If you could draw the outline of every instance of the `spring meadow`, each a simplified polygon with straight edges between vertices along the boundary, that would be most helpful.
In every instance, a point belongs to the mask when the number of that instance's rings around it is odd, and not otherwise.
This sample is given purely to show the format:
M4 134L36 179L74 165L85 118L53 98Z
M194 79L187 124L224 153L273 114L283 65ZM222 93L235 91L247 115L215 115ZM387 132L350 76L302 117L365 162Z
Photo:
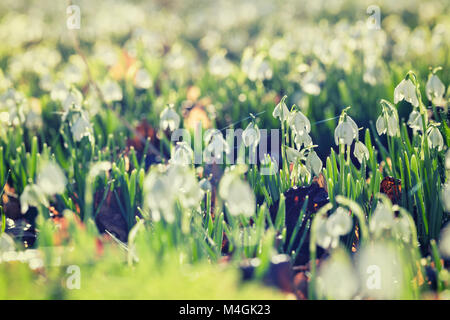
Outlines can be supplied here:
M450 2L446 0L361 0L159 0L53 1L1 0L0 11L0 299L64 300L68 299L349 300L450 300L450 114Z

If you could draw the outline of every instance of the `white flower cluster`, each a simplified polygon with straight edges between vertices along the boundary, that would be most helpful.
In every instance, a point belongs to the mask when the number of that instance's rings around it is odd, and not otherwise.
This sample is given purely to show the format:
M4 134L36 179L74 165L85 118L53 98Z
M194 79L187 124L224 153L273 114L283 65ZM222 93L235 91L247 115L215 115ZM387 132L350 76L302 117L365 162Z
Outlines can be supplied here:
M144 182L144 191L145 197L144 201L146 208L150 210L151 216L154 221L158 221L162 219L170 223L174 222L176 217L176 207L177 203L185 209L196 209L199 205L204 193L200 187L194 172L190 169L174 164L172 164L165 168L158 166L151 169Z
M357 125L353 119L347 115L346 108L342 113L340 118L339 123L335 130L334 136L336 145L345 145L349 147L351 146L354 140L356 140L354 150L354 155L358 160L361 164L365 160L367 161L369 158L369 151L363 142L359 141L359 129Z
M311 136L310 137L311 125L309 119L299 110L295 110L289 111L285 101L287 97L285 95L275 108L272 115L280 120L283 128L285 124L291 130L294 138L293 137L296 149L288 146L286 148L286 157L288 162L294 164L294 168L298 171L299 175L307 180L310 178L312 173L319 175L322 169L323 164L321 160L313 149L314 147Z

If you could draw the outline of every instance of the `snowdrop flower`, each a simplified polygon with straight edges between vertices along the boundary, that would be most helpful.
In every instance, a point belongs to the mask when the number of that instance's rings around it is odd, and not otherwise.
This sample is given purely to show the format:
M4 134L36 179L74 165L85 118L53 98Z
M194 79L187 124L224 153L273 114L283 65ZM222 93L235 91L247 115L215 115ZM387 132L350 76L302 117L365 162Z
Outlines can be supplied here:
M383 243L377 242L372 245L363 247L356 256L361 286L365 296L378 299L397 299L401 298L403 287L403 280L404 278L403 271L406 265L393 247L387 243Z
M49 203L46 196L38 185L33 184L31 185L27 185L21 195L20 198L21 213L24 214L28 211L29 207L37 207L42 204L43 205L47 207L49 206Z
M315 233L316 231L316 241L317 245L318 245L324 249L327 250L331 248L336 248L339 242L339 236L336 236L330 233L328 229L327 224L328 219L326 217L322 216L318 216L314 219L317 219Z
M91 181L97 177L101 172L106 172L110 170L111 170L111 162L107 161L100 161L102 162L97 162L95 163L90 167L88 175L91 180Z
M293 111L290 115L288 122L294 132L297 134L303 135L305 133L310 133L311 129L310 121L309 120L302 112L298 111Z
M419 111L414 110L410 113L409 118L407 124L415 131L422 131L423 133L423 124L422 117Z
M363 161L363 159L366 159L366 162L369 158L369 151L365 145L362 142L358 141L355 143L354 154L354 155L358 160L361 164Z
M357 293L358 287L358 280L355 275L351 261L346 253L340 250L332 254L331 258L327 259L320 267L318 271L316 285L317 292L320 297L324 299L335 299L339 300L346 299L350 299Z
M392 230L394 235L397 239L401 240L407 243L410 241L411 237L411 231L408 219L403 216L399 216L401 217L396 218L394 222Z
M389 229L393 226L394 222L394 215L392 211L388 208L381 202L379 202L373 214L369 223L369 228L371 232L377 235L381 234L382 230Z
M193 151L189 144L188 143L184 141L177 143L174 153L170 161L171 164L176 164L182 166L186 166L192 164L193 158Z
M297 148L299 150L303 147L301 146L307 147L312 145L312 139L309 134L305 131L301 134L297 132L295 134L294 141Z
M160 221L162 217L169 223L173 222L175 219L174 211L175 191L172 187L171 183L163 173L158 171L158 168L153 168L145 179L144 184L145 206L150 210L153 221Z
M381 103L383 108L382 113L378 118L376 122L376 128L379 135L386 134L392 137L398 135L400 131L399 128L399 122L397 110L395 108L391 103L383 99Z
M431 148L435 148L439 151L443 150L444 142L442 135L439 130L436 126L432 126L427 130L428 132L428 142Z
M83 137L88 137L91 139L93 130L92 126L87 118L87 116L83 111L76 119L71 126L71 131L74 141L78 142L82 140Z
M296 163L300 160L303 160L304 158L304 153L303 151L299 151L295 149L290 147L286 147L286 153L287 161L290 163Z
M249 184L241 179L237 173L232 171L228 171L223 177L220 182L219 187L219 193L220 197L224 200L227 207L231 215L236 216L241 214L247 217L253 216L255 212L256 203L256 199L253 191Z
M443 257L447 258L448 260L450 257L450 224L447 224L442 230L440 235L439 246L440 251Z
M311 178L311 173L310 168L309 168L301 162L300 161L297 165L298 175L302 181L303 180L305 182L309 182Z
M308 169L308 170L312 172L318 176L320 173L322 169L323 164L321 160L315 151L311 150L306 158L306 166Z
M65 98L62 103L64 111L67 112L72 105L80 106L82 105L83 97L81 93L78 89L74 88L69 89L67 92L66 98Z
M347 234L351 230L353 223L352 219L350 216L349 211L339 206L334 213L328 217L326 223L326 227L329 234L334 237L338 237Z
M172 163L165 172L159 167L153 167L147 176L144 181L144 201L145 207L149 209L153 220L158 221L162 219L169 223L175 222L175 205L177 200L185 209L197 207L203 196L203 192L200 187L193 171L184 166L180 166Z
M279 118L280 120L280 122L284 122L288 120L290 115L289 109L287 107L285 100L287 97L288 96L284 96L275 108L273 112L273 117L275 118Z
M172 188L172 192L175 193L174 197L179 200L179 201L184 208L193 208L196 206L198 206L204 194L198 183L197 179L192 169L188 169L184 166L176 165L170 165L169 168L166 179L168 184Z
M207 163L211 163L213 161L221 162L223 158L223 153L227 154L230 152L230 148L227 142L223 137L222 133L218 130L209 130L206 135L205 138L206 143L208 144L204 151L204 158Z
M136 73L134 81L136 87L140 89L149 89L153 84L152 80L147 70L143 69L139 69Z
M335 141L336 145L338 145L342 143L348 146L352 144L353 140L357 138L358 132L358 128L356 124L353 119L346 115L344 120L338 124L338 125L335 130L334 137L335 135Z
M173 104L170 104L161 112L160 117L160 128L163 130L169 130L173 132L174 131L179 128L180 122L180 116L175 112Z
M443 97L445 93L445 87L437 75L433 74L429 78L426 85L426 91L427 97L429 101L438 101L443 98Z
M55 163L49 162L40 171L37 178L37 185L44 194L51 196L57 194L61 194L64 192L66 184L67 184L67 180L61 168Z
M123 98L122 90L118 83L110 80L107 80L101 87L101 91L106 102L121 101Z
M398 127L398 123L396 119L392 117L387 117L382 114L378 118L376 124L377 131L380 136L386 133L388 133L388 135L392 137L395 136L399 129Z
M407 80L403 79L397 86L394 91L394 103L396 104L400 101L404 100L410 103L415 107L419 107L419 102L416 93L416 88L410 79Z
M257 149L256 148L260 141L260 131L258 125L253 122L251 122L246 128L243 132L242 135L244 145L253 149Z

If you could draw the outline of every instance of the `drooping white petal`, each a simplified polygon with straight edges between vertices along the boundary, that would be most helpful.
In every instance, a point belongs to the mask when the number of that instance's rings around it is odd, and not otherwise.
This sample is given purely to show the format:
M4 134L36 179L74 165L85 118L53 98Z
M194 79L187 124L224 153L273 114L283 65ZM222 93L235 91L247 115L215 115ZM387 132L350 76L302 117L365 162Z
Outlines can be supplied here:
M369 151L365 145L360 141L355 142L354 155L358 160L361 164L363 161L363 159L366 159L366 162L369 158Z
M438 76L433 74L428 80L427 84L426 85L426 91L427 97L429 101L432 101L437 98L438 99L443 97L445 93L445 87L443 83L441 81Z

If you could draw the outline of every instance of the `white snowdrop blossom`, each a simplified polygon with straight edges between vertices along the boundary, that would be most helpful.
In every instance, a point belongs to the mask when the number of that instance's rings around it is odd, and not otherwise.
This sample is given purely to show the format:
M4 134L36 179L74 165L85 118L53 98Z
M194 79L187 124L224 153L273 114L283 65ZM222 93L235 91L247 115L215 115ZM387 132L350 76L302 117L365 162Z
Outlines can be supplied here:
M140 89L148 89L152 87L153 86L153 82L151 78L149 73L144 69L139 69L136 73L134 81L136 87Z
M106 102L110 103L108 102L120 101L123 99L123 95L122 90L118 83L110 80L108 80L100 88L104 98Z
M319 296L324 299L335 299L339 300L344 299L350 299L357 293L358 287L358 280L355 276L355 271L349 258L346 253L341 250L334 252L331 257L326 260L320 267L318 271L316 283L316 289Z
M369 158L369 151L365 145L361 141L357 141L355 144L354 151L354 155L358 160L361 164L363 161L364 158L367 161Z
M156 221L163 219L167 222L171 223L175 221L175 205L177 200L184 208L190 209L198 206L203 196L203 191L200 187L193 171L183 166L175 165L171 165L164 171L159 167L153 167L145 179L144 184L144 199L145 207L149 209L153 220Z
M193 170L191 169L186 169L186 167L178 165L170 165L168 170L167 177L168 182L171 186L175 193L175 196L179 201L184 208L192 209L199 206L201 200L204 194L203 190L200 187L197 179Z
M428 134L428 142L431 148L434 148L440 151L443 149L444 145L444 141L439 129L435 126L432 126L427 130Z
M364 295L377 299L400 299L405 279L403 272L407 267L399 255L398 250L388 244L378 241L373 244L362 247L356 256L356 262L362 290Z
M74 141L78 142L82 140L84 136L85 137L89 137L90 141L93 136L93 129L91 123L89 122L87 114L84 112L80 112L78 116L73 118L72 122L73 122L70 129L73 137Z
M426 85L426 94L429 101L440 101L443 97L445 93L445 87L437 75L433 74L429 78Z
M394 91L394 103L396 104L401 101L404 100L410 103L415 107L419 107L419 102L416 93L416 88L413 83L410 79L406 80L404 78L397 86Z
M407 243L410 241L411 237L411 228L409 224L409 222L407 218L403 216L399 216L401 217L396 218L393 225L392 229L394 237Z
M258 125L253 122L251 122L246 128L243 132L242 135L243 142L246 147L249 147L255 149L258 145L260 141L260 131Z
M342 143L348 146L352 144L353 140L357 138L358 132L358 128L356 124L353 119L346 115L344 120L338 124L338 125L335 130L334 136L336 145L338 145Z
M298 111L293 111L290 115L288 122L292 130L297 134L304 135L302 134L307 133L309 134L311 130L311 125L309 120L302 112Z
M312 171L315 175L319 176L320 173L322 169L323 164L321 160L315 151L310 151L307 157L306 158L306 166L311 173Z
M180 122L180 116L175 112L173 104L172 104L168 106L161 112L160 117L160 128L163 130L169 130L173 132L174 131L179 128Z
M410 127L411 128L416 131L420 131L423 132L423 124L422 117L419 111L413 110L410 114L407 123Z
M380 136L387 133L387 135L393 137L398 135L400 131L399 126L399 120L397 111L393 105L389 102L385 100L382 100L382 107L383 105L382 114L378 118L376 122L376 126L377 132Z
M312 145L313 144L311 136L305 131L304 130L302 134L296 132L294 137L294 141L297 148L299 150L303 147L301 146L307 147Z
M64 112L66 112L73 106L81 106L83 101L83 97L81 92L78 89L74 88L69 89L67 92L66 98L62 101L62 105L64 110Z
M384 230L392 228L394 224L394 215L392 211L388 208L381 202L379 202L370 220L369 224L369 228L371 232L377 235L381 234Z
M377 133L381 136L387 132L387 127L386 120L383 115L381 115L377 118L376 125Z
M175 148L172 158L170 159L170 163L173 164L181 165L182 166L186 166L192 164L193 160L193 151L191 147L187 142L183 141L182 142L178 142Z
M175 194L170 181L169 182L164 173L158 172L158 169L154 168L147 176L144 183L145 206L150 210L151 216L154 221L160 221L162 217L169 223L175 221L174 208Z
M49 162L41 169L37 177L37 185L41 190L45 194L51 196L57 194L61 194L64 192L66 184L67 184L67 180L61 168L55 163Z
M220 163L223 159L223 153L228 154L230 151L230 147L219 130L209 130L205 136L205 142L208 144L204 151L204 156L203 154L204 159L207 163L211 163L215 161Z
M350 215L349 211L341 207L338 207L335 212L328 217L326 224L327 230L330 235L337 237L347 234L351 230L353 223L352 219Z
M102 161L92 164L89 170L89 174L88 175L91 180L91 181L97 177L101 172L105 172L110 170L111 168L111 162L107 161Z
M332 248L336 248L339 242L339 236L334 235L329 232L327 225L328 220L326 217L322 216L318 216L314 219L317 219L315 233L316 231L316 243L321 247L326 250Z
M280 122L284 122L288 120L290 116L290 112L285 102L286 96L284 96L274 109L273 114L272 114L274 118L279 118L280 120Z
M241 179L237 173L233 171L228 171L223 177L220 182L219 187L219 193L220 197L224 200L227 207L231 215L236 216L241 214L247 217L253 216L255 212L256 203L256 199L253 191L249 184Z
M32 184L31 185L27 185L24 189L20 197L21 214L25 214L29 209L29 207L37 207L42 204L43 205L47 207L50 205L46 196L38 185Z
M296 163L300 160L304 160L304 153L303 151L299 151L295 149L290 147L286 147L286 153L287 161L290 163Z

